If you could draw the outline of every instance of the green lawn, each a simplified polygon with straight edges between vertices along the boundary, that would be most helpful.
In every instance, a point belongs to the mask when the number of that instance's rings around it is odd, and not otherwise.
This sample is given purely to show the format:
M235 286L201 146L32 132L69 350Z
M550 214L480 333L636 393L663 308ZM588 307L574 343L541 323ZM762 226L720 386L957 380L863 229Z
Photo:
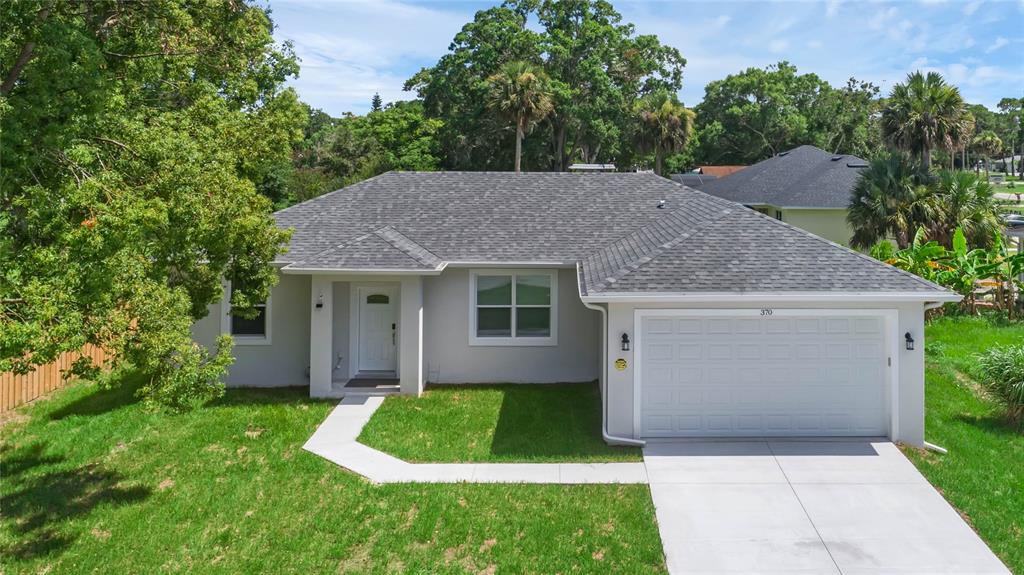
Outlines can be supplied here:
M148 412L135 402L130 388L104 392L80 383L28 407L0 430L0 573L146 573L169 572L234 573L475 573L664 572L663 557L647 486L475 485L373 485L300 448L334 403L309 400L306 390L231 391L217 404L182 416Z
M601 402L597 384L589 383L541 385L433 386L420 397L394 396L388 397L361 433L358 441L411 462L598 462L643 460L638 448L608 446L601 438Z
M1024 433L1008 424L995 404L986 399L971 377L975 354L994 346L1024 342L1024 324L1002 325L983 318L944 318L931 323L926 329L927 342L926 397L926 439L949 450L947 455L907 449L907 454L933 485L968 518L984 540L1015 573L1024 573Z

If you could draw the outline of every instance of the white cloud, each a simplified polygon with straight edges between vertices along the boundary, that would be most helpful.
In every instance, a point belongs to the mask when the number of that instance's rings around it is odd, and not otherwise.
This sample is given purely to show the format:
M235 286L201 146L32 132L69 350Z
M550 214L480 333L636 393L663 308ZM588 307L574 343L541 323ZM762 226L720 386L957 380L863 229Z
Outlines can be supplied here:
M826 4L826 17L831 18L838 14L841 4L841 0L829 0Z
M970 16L974 14L982 4L981 0L977 0L966 3L964 6L962 12L966 16Z
M432 64L444 53L455 34L473 15L393 0L336 3L310 0L271 2L272 17L277 25L274 36L278 41L292 40L301 66L300 77L291 82L303 100L336 116L348 111L359 113L365 112L374 93L378 91L386 102L415 97L402 90L403 82L422 66Z
M769 51L777 54L782 53L788 48L789 44L788 40L782 39L776 39L769 42L768 47Z
M995 40L985 51L986 53L990 53L995 51L1009 44L1009 40L1004 37L1000 36L995 39Z

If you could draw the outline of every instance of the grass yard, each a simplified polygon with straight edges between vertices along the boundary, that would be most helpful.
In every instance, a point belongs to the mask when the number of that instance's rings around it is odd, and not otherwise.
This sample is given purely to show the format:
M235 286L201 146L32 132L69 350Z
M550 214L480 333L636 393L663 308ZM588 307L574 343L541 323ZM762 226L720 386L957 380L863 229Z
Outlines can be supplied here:
M909 449L904 450L931 483L939 489L949 501L965 515L986 542L1014 573L1024 573L1024 433L1008 424L1002 417L999 408L985 397L971 376L974 365L974 355L991 347L1024 342L1024 324L1005 325L983 318L943 318L931 323L926 329L927 362L926 375L926 439L949 450L947 455Z
M527 573L664 572L663 555L647 486L471 485L373 485L300 448L334 403L309 400L306 390L233 390L213 406L180 416L147 411L134 401L132 386L104 392L80 383L23 409L0 429L0 573L154 573L158 572L261 573ZM557 422L561 432L578 424Z
M608 446L601 438L601 402L597 383L540 385L432 386L419 398L392 396L387 398L363 430L359 438L360 442L412 462L585 462L642 461L642 455L638 448Z

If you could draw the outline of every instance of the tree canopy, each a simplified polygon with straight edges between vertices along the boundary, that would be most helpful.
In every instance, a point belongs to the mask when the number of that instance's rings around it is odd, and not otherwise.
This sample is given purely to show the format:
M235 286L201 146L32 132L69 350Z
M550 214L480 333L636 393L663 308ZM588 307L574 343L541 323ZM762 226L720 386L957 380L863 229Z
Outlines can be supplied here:
M235 278L244 288L236 291L232 304L240 315L254 314L253 304L264 301L277 275L269 263L282 249L288 235L274 227L268 201L255 190L277 164L288 161L293 143L300 141L306 117L295 93L281 86L298 68L290 47L273 43L271 21L264 9L240 3L154 1L138 2L96 1L88 3L53 1L0 3L0 45L2 178L0 182L0 369L26 370L87 343L100 344L151 375L146 396L177 405L219 394L217 378L230 360L227 340L213 357L190 341L190 327L222 294L222 278ZM82 360L77 371L94 369Z
M799 74L795 66L784 61L765 69L751 68L706 85L704 100L695 107L699 145L695 154L704 162L712 164L752 164L802 144L813 144L834 153L869 155L879 140L871 128L870 118L876 107L877 86L850 78L846 86L836 89L814 74Z
M455 36L450 49L434 66L422 70L405 84L423 99L428 116L444 121L440 134L441 166L448 169L502 169L512 164L514 134L500 128L503 121L487 105L488 80L507 62L524 61L541 67L549 78L554 98L554 110L525 143L523 157L529 167L542 170L565 170L574 161L629 164L633 155L633 104L637 99L660 88L679 90L685 61L676 49L661 44L655 36L637 35L632 24L625 24L609 2L602 0L508 0L500 6L481 11ZM534 17L541 28L536 32L525 24Z

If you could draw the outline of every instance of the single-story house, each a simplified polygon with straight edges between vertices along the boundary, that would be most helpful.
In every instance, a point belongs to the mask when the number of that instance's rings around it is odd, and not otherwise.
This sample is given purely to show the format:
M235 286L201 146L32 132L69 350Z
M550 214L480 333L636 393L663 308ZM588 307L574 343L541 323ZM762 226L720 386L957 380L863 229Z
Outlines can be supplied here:
M700 190L712 195L742 204L841 245L848 246L853 230L846 221L847 209L853 189L862 170L867 167L867 162L855 156L832 154L808 144L782 153L727 176L704 182L697 186Z
M313 397L337 397L364 375L397 378L402 393L420 395L426 383L532 383L601 381L605 440L622 444L657 437L728 436L884 436L921 446L924 439L924 312L928 307L960 299L946 289L741 206L648 173L600 173L390 172L277 212L277 225L294 230L289 251L275 262L281 276L258 319L233 319L226 298L194 326L195 340L210 346L221 332L235 335L235 362L226 383L236 386L308 385Z

